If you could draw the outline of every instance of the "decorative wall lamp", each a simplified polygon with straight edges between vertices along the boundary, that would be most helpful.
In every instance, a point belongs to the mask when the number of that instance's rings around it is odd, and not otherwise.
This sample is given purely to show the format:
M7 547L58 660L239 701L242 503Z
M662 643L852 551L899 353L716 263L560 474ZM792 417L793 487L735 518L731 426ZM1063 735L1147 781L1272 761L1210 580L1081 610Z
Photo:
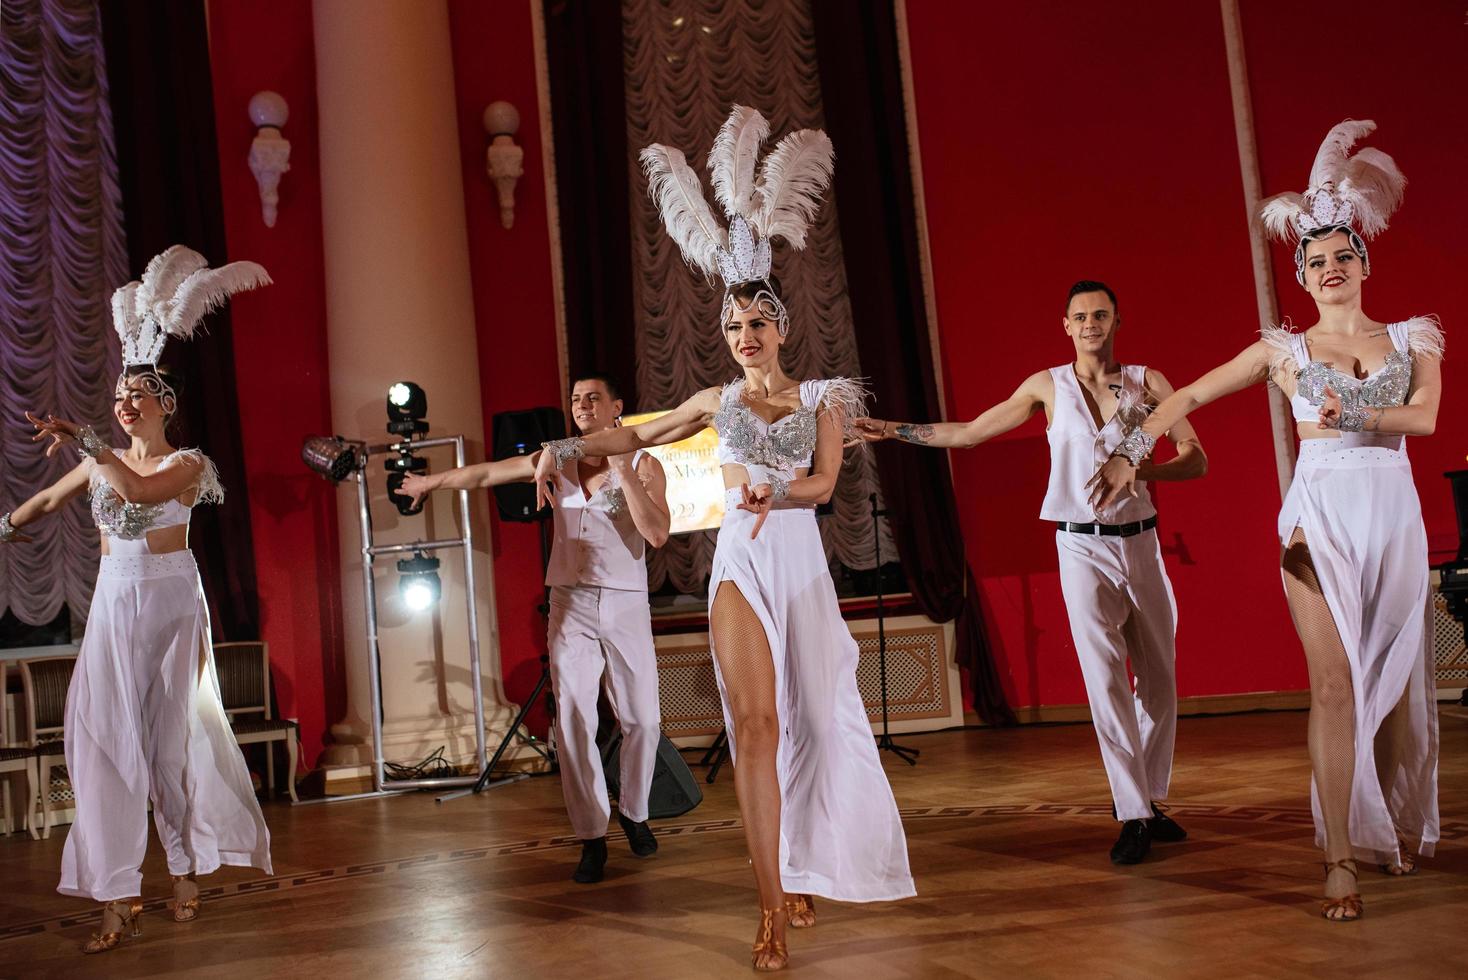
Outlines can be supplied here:
M483 125L491 140L486 152L487 172L497 188L502 226L508 230L514 225L514 191L517 181L523 174L523 148L515 144L513 137L519 128L520 120L519 113L511 103L496 100L487 106L483 115Z
M266 227L275 227L279 198L278 189L281 176L289 170L290 142L283 138L280 129L287 121L289 112L286 100L276 92L266 90L257 93L251 98L248 108L250 119L257 128L257 133L252 143L248 163L259 185L263 219Z

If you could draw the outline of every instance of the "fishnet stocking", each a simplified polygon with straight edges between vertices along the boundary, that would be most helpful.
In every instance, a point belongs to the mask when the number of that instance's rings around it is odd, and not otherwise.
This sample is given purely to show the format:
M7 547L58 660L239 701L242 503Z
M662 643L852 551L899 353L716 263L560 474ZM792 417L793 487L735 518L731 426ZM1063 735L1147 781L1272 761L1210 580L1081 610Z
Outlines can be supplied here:
M1314 778L1325 827L1327 862L1350 857L1352 852L1349 836L1349 813L1355 761L1355 721L1353 683L1347 656L1319 582L1302 528L1296 528L1281 559L1288 604L1307 659L1311 692L1308 740ZM1326 896L1339 897L1356 890L1353 877L1338 867L1327 877Z
M784 895L779 874L779 844L781 805L776 762L779 735L773 658L763 625L735 583L726 580L718 585L711 615L713 645L734 725L733 735L737 756L734 763L735 788L762 907L766 909L783 909Z

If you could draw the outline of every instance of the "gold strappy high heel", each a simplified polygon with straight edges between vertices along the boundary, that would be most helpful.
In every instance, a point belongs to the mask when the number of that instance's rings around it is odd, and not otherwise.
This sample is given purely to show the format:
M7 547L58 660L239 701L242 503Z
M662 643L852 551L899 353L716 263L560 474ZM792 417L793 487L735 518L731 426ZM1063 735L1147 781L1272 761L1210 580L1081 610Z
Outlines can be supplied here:
M784 904L787 917L787 925L791 928L810 928L816 924L816 916L812 897L808 895L799 894L788 896Z
M183 923L191 921L198 917L201 903L200 892L193 873L172 877L174 897L169 901L168 906L173 909L175 922Z
M1327 898L1322 904L1322 916L1331 922L1344 922L1358 920L1364 913L1363 903L1359 892L1352 892L1344 896L1336 898ZM1359 877L1357 864L1354 859L1348 858L1323 864L1327 876L1337 868L1345 870L1355 879Z
M141 932L138 920L143 910L143 903L139 900L131 901L115 901L104 904L101 925L103 931L94 935L82 948L83 954L95 954L113 949L121 942L127 929L131 926L131 931L125 934L135 937L140 936Z
M1399 863L1393 864L1384 863L1379 865L1381 872L1391 876L1403 876L1415 873L1417 869L1417 864L1415 858L1408 850L1409 846L1408 841L1399 831L1397 837L1399 845Z
M784 940L775 938L774 929L774 916L784 913L784 909L762 909L760 926L757 939L752 948L751 959L753 968L759 972L772 972L785 969L788 965L788 952Z

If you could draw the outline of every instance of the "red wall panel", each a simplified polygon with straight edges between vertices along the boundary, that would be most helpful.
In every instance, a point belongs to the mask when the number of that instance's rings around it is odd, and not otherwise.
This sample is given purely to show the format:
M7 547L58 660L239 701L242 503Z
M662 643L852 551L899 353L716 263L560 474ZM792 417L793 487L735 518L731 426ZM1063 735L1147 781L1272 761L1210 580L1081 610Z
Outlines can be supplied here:
M561 404L548 224L530 4L514 0L449 0L466 212L478 337L478 354L486 440L492 438L492 415L502 411ZM537 609L543 598L543 576L537 526L499 521L490 493L477 503L496 513L492 521L495 594L499 625L500 660L507 696L518 704L528 697L540 673L539 657L545 650L545 619ZM524 174L516 187L514 228L502 228L496 191L486 172L487 137L481 122L484 107L497 99L510 102L519 110L521 125L515 141L524 149ZM546 716L538 705L530 717L533 730L544 733Z
M1123 361L1150 363L1179 386L1238 351L1258 334L1220 14L1217 5L1147 1L1123 5L1015 6L908 4L912 59L949 416L966 420L1007 395L1029 374L1074 356L1060 323L1066 290L1076 278L1103 279L1118 291L1122 321L1117 350ZM1206 480L1157 488L1163 547L1179 601L1178 676L1182 696L1304 688L1307 676L1280 589L1274 523L1279 502L1264 389L1259 388L1198 412L1194 419L1212 464ZM1052 530L1037 518L1049 461L1042 422L1036 419L1009 437L952 457L969 556L980 583L1007 695L1015 705L1078 703L1085 698L1060 595Z
M310 5L292 0L211 0L209 6L211 61L229 258L260 261L275 279L272 287L236 297L231 303L241 422L260 598L262 638L270 644L272 672L281 714L300 719L304 766L311 767L319 753L325 730L345 712L339 558L333 488L303 467L298 453L304 436L331 431L328 381L313 39ZM290 105L290 117L282 133L291 141L291 170L282 178L278 222L273 229L263 225L256 182L246 163L255 131L246 114L249 97L263 88L281 93Z

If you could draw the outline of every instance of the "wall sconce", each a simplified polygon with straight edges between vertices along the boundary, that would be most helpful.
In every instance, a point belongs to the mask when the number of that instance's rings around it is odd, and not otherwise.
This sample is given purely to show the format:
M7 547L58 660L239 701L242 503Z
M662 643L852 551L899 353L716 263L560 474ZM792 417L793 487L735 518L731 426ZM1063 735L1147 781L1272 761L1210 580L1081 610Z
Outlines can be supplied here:
M262 207L262 216L266 227L275 227L279 199L278 188L281 176L289 170L290 142L282 137L280 129L287 121L289 112L286 100L277 93L268 90L255 93L249 102L248 111L251 121L257 128L248 159L248 164L258 183Z
M496 100L487 106L483 115L483 125L491 141L486 151L487 173L497 188L502 226L508 230L514 225L514 191L517 181L523 174L523 148L515 144L513 137L520 124L519 113L511 103Z

